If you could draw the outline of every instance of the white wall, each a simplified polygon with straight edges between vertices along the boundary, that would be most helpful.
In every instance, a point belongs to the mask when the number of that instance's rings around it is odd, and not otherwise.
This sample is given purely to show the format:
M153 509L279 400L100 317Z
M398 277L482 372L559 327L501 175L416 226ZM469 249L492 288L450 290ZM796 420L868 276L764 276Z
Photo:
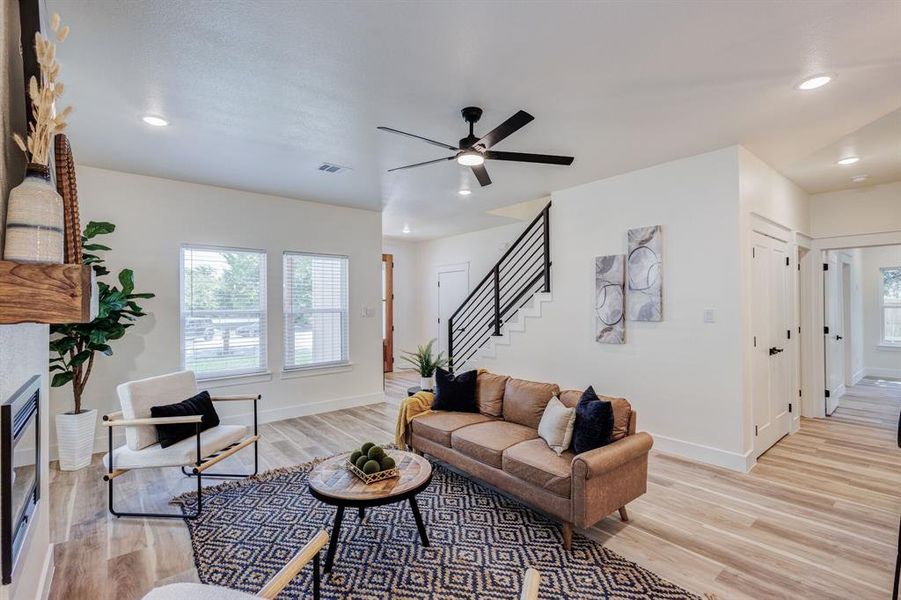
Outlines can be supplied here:
M515 223L508 225L417 243L418 257L418 284L419 310L417 324L417 343L423 343L438 336L438 301L437 275L439 266L454 264L468 264L469 290L473 289L490 270L510 245L522 232L529 223Z
M901 378L901 348L893 348L880 345L881 339L880 306L881 280L880 267L901 267L901 245L887 246L860 249L863 289L863 363L865 374L872 376L884 376Z
M416 243L392 238L385 238L382 243L382 253L393 255L394 265L393 281L394 293L394 369L408 368L408 364L399 360L403 350L412 351L422 342L418 334L418 324L420 300L418 281L418 249Z
M810 200L806 192L743 147L738 147L739 174L738 179L740 222L739 223L742 324L742 389L744 420L742 449L744 454L749 455L753 452L754 437L752 382L753 336L751 315L753 295L751 265L751 232L756 230L787 242L789 257L797 257L797 238L808 233L810 226ZM792 389L802 389L799 364L801 359L801 340L796 338L784 340L792 364L790 370L794 379ZM793 278L790 302L794 307L800 294L798 278ZM799 429L801 411L799 406L791 415L791 431ZM792 258L789 268L797 268L796 259ZM793 396L785 401L798 405ZM795 323L791 329L796 331L799 323Z
M739 228L738 153L734 147L657 166L554 193L551 214L552 301L542 305L542 318L529 321L524 333L515 335L510 346L498 347L497 358L483 360L478 366L528 379L555 382L565 388L583 389L592 384L599 393L628 397L639 414L639 428L654 433L656 447L736 469L745 469L742 440L741 321L738 232ZM625 345L606 345L595 342L594 292L594 262L595 256L626 253L626 231L631 228L659 224L663 226L664 254L664 321L657 323L627 322ZM423 266L482 258L474 274L486 270L499 254L498 240L513 240L524 224L505 229L423 243ZM707 308L715 310L716 323L704 324L702 315ZM477 239L484 250L474 253Z
M19 19L18 2L4 2L0 12L0 79L4 84L0 89L0 148L2 152L0 163L0 250L3 246L4 219L9 189L20 182L24 173L24 157L11 141L12 131L23 133L25 121L21 55L19 53ZM48 448L49 413L46 409L48 400L48 327L44 325L17 325L13 326L0 326L0 402L5 401L35 374L41 376L42 409L40 416L40 428L43 448ZM40 500L13 575L13 583L0 587L0 600L40 598L48 585L52 566L52 553L49 534L49 475L48 460L45 452L39 465L41 481Z
M811 195L811 234L817 238L826 238L839 236L901 231L901 181L891 183L834 192Z
M107 264L113 273L124 267L134 268L137 290L153 292L157 297L141 303L149 314L122 339L113 344L113 357L99 356L84 396L86 407L105 412L117 410L116 384L179 369L179 246L186 242L267 250L268 310L268 364L271 375L254 378L228 389L225 393L261 392L260 420L268 421L382 400L380 292L381 227L378 213L86 167L77 168L82 223L92 220L113 222L118 229L103 242L111 247ZM350 329L350 359L353 367L300 378L282 374L282 253L285 249L349 255ZM71 389L66 387L53 390L53 412L71 410ZM217 407L226 417L249 411L250 407ZM361 318L362 307L372 308L372 317ZM98 431L98 451L107 445Z

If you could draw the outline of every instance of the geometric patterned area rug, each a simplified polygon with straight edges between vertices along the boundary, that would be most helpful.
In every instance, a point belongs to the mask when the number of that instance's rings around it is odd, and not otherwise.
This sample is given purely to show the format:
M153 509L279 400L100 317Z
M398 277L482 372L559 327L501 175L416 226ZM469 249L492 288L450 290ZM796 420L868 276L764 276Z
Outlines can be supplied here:
M432 544L422 547L408 502L368 508L365 520L361 523L355 510L346 510L333 568L322 580L323 599L396 600L517 599L526 567L536 567L542 578L540 599L695 599L699 598L590 540L574 534L571 552L564 551L559 525L540 514L435 463L431 485L416 497ZM319 529L331 530L336 509L314 499L308 491L307 476L314 462L295 467L266 472L254 478L204 489L204 508L199 519L187 521L200 582L256 593ZM312 574L308 565L279 598L303 598L312 596ZM172 500L186 511L193 511L196 496L191 492Z

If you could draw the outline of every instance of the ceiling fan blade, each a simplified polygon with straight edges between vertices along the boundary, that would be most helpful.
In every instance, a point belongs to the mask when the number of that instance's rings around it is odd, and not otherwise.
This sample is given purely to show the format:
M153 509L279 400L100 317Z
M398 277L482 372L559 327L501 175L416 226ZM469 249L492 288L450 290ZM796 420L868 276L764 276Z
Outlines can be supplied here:
M493 151L487 151L482 154L487 159L535 163L565 165L570 165L574 161L574 157L550 155L525 153Z
M431 164L452 160L456 157L451 156L450 157L442 158L423 162L404 166L390 169L386 172L390 172L418 167Z
M488 149L524 126L535 118L524 110L520 110L493 130L484 136L474 144L480 146L484 149Z
M450 150L456 151L460 148L413 134L387 127L380 126L376 129L420 140L430 144Z
M471 167L472 171L476 177L481 186L484 187L489 185L492 183L490 178L484 165L477 165Z

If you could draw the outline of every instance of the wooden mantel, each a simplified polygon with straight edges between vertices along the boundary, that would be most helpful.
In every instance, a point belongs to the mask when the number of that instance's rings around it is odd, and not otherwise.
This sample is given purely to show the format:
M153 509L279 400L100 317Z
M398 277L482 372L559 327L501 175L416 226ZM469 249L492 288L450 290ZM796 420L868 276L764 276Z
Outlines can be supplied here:
M0 324L40 323L52 324L91 322L92 270L90 266L75 264L27 264L0 260Z

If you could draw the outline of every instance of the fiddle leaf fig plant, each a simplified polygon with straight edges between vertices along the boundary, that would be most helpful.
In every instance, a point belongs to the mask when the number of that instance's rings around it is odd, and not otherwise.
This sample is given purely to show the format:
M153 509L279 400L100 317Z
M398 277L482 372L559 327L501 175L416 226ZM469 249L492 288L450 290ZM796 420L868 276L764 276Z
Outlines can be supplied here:
M97 317L89 323L57 324L50 327L50 369L52 376L51 387L61 387L69 383L73 384L74 414L82 413L82 396L91 374L97 352L109 356L114 354L109 342L121 339L136 320L146 314L136 300L154 298L154 293L135 293L134 274L131 269L123 269L118 274L118 285L111 285L99 278L110 274L100 252L111 251L110 247L92 241L95 237L112 233L116 229L113 223L91 221L84 229L82 237L83 245L83 264L91 265L97 278L99 297L99 307Z

